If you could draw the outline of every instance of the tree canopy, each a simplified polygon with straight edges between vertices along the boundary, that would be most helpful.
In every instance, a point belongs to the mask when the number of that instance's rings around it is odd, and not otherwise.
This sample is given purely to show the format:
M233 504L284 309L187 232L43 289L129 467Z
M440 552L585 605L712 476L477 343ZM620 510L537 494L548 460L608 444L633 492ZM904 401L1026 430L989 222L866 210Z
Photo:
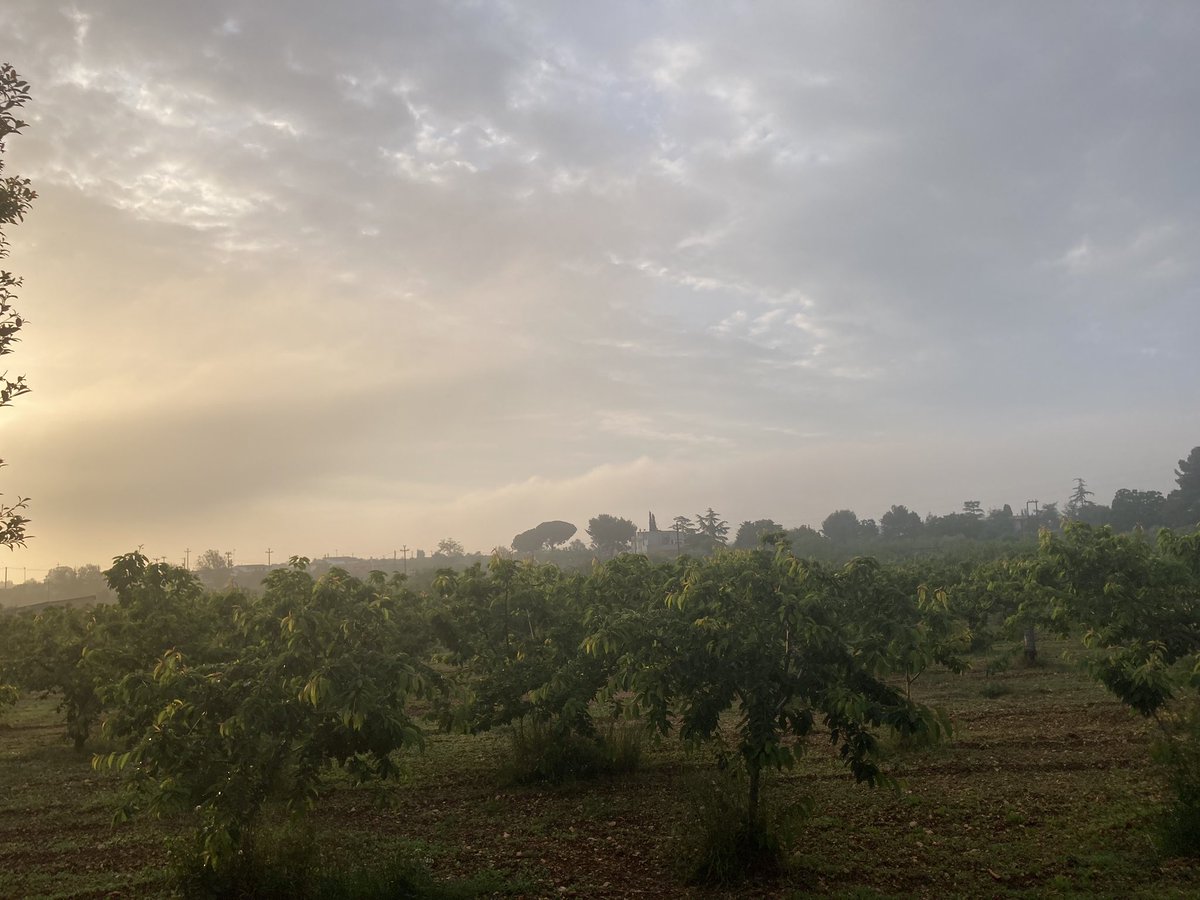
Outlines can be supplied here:
M28 179L15 176L5 176L3 156L8 135L19 133L27 124L15 116L30 98L28 83L22 80L11 65L5 64L0 67L0 259L7 257L9 244L4 228L22 221L36 196ZM23 280L6 270L0 270L0 356L10 354L26 321L15 308L16 290ZM19 497L12 503L0 503L0 545L11 547L25 545L28 520L23 514L28 498ZM24 375L11 376L6 371L0 374L0 407L7 406L17 397L30 391Z
M232 566L230 554L224 553L215 549L208 549L196 557L196 566L197 570L208 572L219 572L229 570Z
M437 549L434 555L445 557L456 558L465 555L465 548L463 544L456 539L447 537L442 539L438 542Z
M733 547L737 549L756 549L761 545L763 537L785 531L784 527L771 519L762 519L751 521L743 521L740 525L735 537Z
M517 552L534 553L543 549L557 547L569 541L577 532L576 526L567 522L558 520L544 521L533 528L519 534L513 538L511 546Z
M910 511L905 505L893 505L880 519L881 536L888 539L914 537L921 531L923 524L920 514Z
M606 514L601 514L589 520L587 532L592 541L593 548L602 553L611 556L623 550L629 550L638 528L631 520Z
M848 509L842 509L832 513L823 520L821 530L825 537L834 542L848 542L868 534L873 536L875 532L875 524L871 522L868 530L867 524L870 520L860 521L856 513Z
M1190 527L1200 523L1200 445L1193 448L1186 459L1180 459L1175 474L1178 487L1167 495L1167 507L1165 511L1168 520L1167 524L1184 527Z

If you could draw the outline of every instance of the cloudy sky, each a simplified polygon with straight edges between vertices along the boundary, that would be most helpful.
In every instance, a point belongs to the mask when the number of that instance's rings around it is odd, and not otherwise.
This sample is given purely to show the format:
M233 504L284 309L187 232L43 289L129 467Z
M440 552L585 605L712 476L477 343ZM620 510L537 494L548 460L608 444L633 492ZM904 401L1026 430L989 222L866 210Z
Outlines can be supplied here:
M712 507L733 523L757 517L814 525L839 506L876 518L894 502L942 514L978 497L986 506L1064 499L1077 475L1106 503L1118 487L1169 490L1175 461L1200 442L1200 115L1200 11L1193 3L485 2L6 0L0 7L0 55L33 84L27 132L8 141L8 171L32 177L40 196L25 224L8 230L28 326L8 368L27 374L35 391L0 413L1 491L32 496L33 542L3 561L30 570L100 561L135 547L181 561L185 548L235 550L238 563L296 554L386 555L448 536L485 550L548 517L585 524L598 512L662 520Z

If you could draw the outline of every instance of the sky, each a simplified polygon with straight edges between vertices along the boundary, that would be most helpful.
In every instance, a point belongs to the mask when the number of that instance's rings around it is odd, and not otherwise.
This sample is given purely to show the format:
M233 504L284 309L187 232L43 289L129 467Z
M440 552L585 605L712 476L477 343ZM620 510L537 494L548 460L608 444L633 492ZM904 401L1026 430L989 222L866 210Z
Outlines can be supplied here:
M0 53L33 87L25 132L7 141L6 172L30 177L40 195L24 224L7 229L26 327L7 368L26 374L34 390L0 413L0 492L30 498L31 542L0 560L34 578L49 566L101 562L138 547L174 562L215 547L248 564L295 555L386 556L451 537L485 552L547 518L585 524L599 512L659 523L714 507L723 518L815 525L839 507L877 518L894 503L925 513L1066 499L1077 476L1105 503L1118 488L1172 489L1175 463L1200 441L1200 8L1191 3L506 2L7 0L0 7Z

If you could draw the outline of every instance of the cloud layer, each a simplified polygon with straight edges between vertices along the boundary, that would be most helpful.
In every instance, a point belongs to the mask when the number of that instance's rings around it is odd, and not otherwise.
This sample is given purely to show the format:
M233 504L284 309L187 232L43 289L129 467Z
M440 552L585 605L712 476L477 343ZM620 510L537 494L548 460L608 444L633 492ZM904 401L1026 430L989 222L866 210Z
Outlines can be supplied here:
M1062 499L1078 474L1104 499L1119 487L1168 488L1172 461L1198 442L1200 298L1197 291L1200 14L1189 6L930 4L436 4L260 2L67 4L11 0L0 11L9 60L34 86L27 133L9 141L9 167L34 179L42 198L11 238L30 324L14 363L36 390L0 418L6 492L33 495L36 542L15 557L34 567L99 560L138 544L172 558L202 546L302 553L388 553L395 544L430 547L446 534L486 549L545 518L692 513L711 504L728 517L815 523L838 505L876 516L892 502L945 512L969 495L993 503Z

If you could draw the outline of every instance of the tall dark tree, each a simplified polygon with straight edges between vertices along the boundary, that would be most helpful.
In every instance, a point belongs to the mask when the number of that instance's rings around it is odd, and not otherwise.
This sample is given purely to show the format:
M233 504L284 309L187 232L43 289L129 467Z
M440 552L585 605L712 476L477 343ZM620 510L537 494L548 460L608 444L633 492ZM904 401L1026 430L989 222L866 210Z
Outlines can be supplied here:
M825 537L832 541L840 543L851 541L861 536L862 532L861 524L856 514L852 510L844 509L833 512L822 521L821 530Z
M517 552L532 554L537 552L542 548L542 544L536 528L532 528L513 537L511 544L512 549Z
M8 256L8 241L3 227L21 222L36 196L27 178L3 175L3 156L8 136L19 132L27 124L15 116L30 97L28 84L19 77L11 65L5 64L0 67L0 260ZM16 289L21 286L23 280L6 270L0 270L0 355L11 353L25 320L15 309ZM11 547L25 544L28 520L23 514L28 498L18 497L12 504L0 502L0 545ZM29 391L24 375L10 377L6 371L0 374L0 407L9 405L17 397Z
M592 541L593 548L604 555L613 556L619 552L629 550L636 535L637 527L631 520L606 514L601 514L589 520L587 532Z
M1070 496L1067 502L1064 514L1066 518L1073 520L1079 520L1084 518L1088 507L1095 505L1091 498L1095 494L1088 489L1083 478L1077 477Z
M795 555L802 558L827 559L832 557L830 545L831 541L818 531L806 525L802 525L787 532L787 538Z
M696 515L695 521L697 533L707 540L705 541L713 546L726 544L729 530L728 522L724 520L714 511L712 507L708 507L705 513Z
M1200 523L1200 445L1193 448L1187 458L1179 460L1175 474L1178 487L1168 494L1165 512L1167 523L1173 526L1189 528Z
M774 534L785 531L783 527L771 519L760 519L762 520L746 521L742 522L736 534L733 547L737 549L755 549L761 546L763 536Z
M908 538L915 536L922 530L923 522L919 514L911 511L904 505L894 505L880 518L880 526L881 534L885 539Z
M567 542L576 534L577 528L573 524L558 520L554 520L541 523L534 528L517 535L513 538L511 546L516 552L535 553L545 548L554 548Z
M1165 499L1161 492L1121 488L1116 492L1111 503L1111 525L1117 532L1126 532L1138 527L1149 528L1163 523Z
M535 530L539 537L543 546L547 548L558 547L573 538L577 531L577 527L570 523L559 520L552 520L540 523Z

